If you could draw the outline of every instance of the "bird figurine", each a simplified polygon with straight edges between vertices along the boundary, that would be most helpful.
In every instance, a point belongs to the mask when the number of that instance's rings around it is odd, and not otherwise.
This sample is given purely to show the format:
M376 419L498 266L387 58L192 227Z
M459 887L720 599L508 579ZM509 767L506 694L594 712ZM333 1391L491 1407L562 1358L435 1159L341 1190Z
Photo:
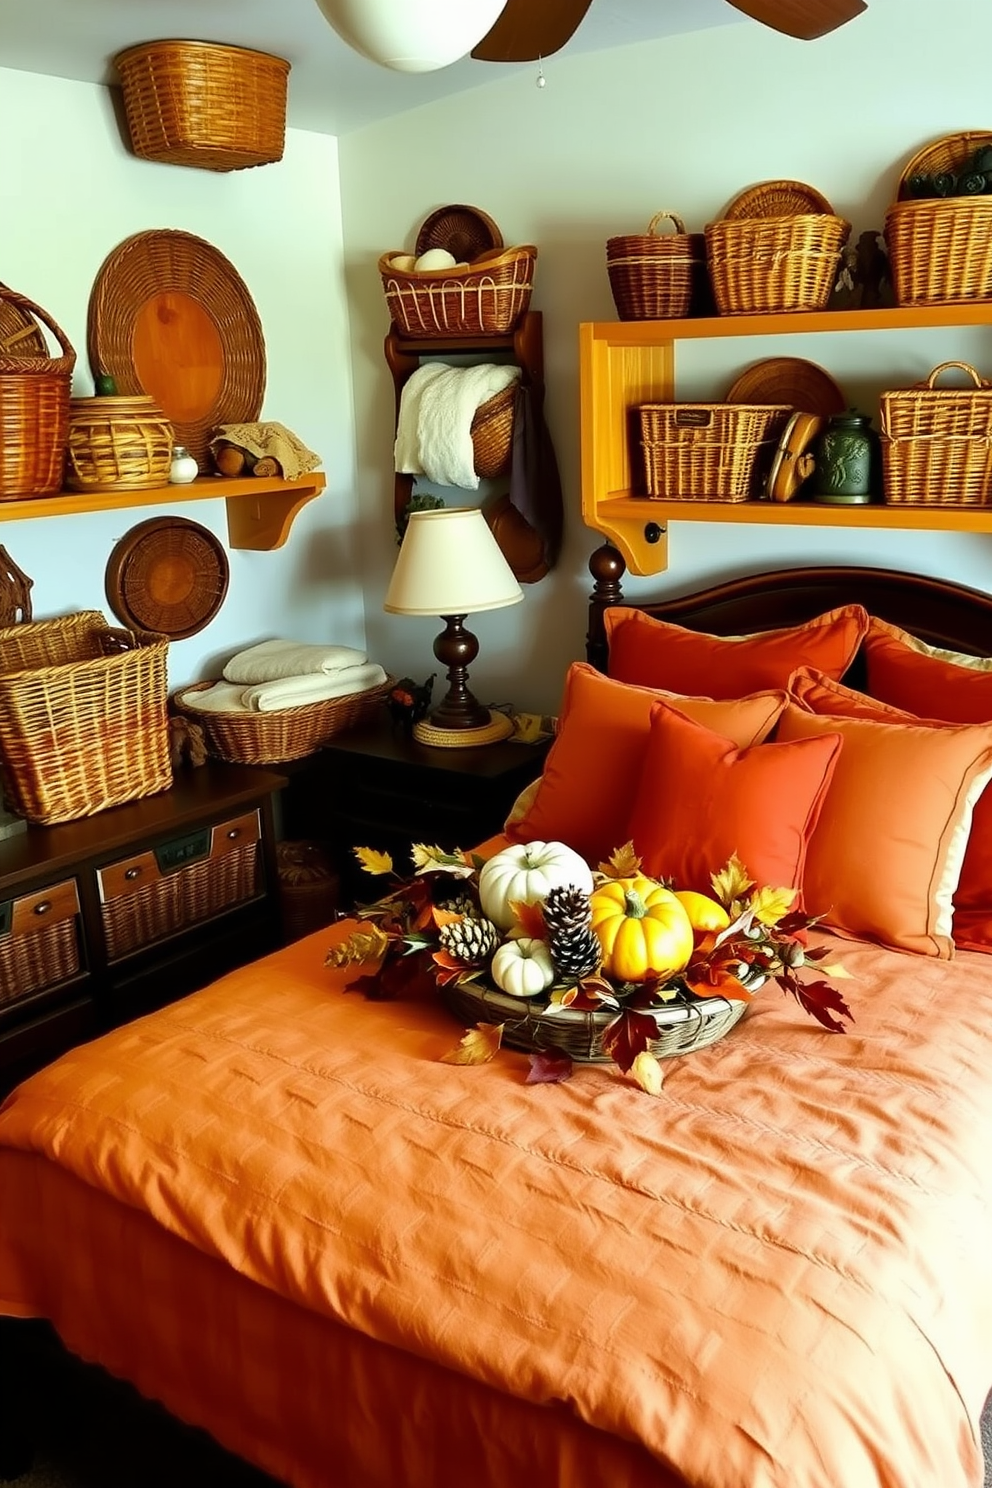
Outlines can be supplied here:
M417 684L411 677L405 677L398 680L388 695L387 704L393 724L409 732L418 721L425 717L430 706L436 674L431 675L423 684Z

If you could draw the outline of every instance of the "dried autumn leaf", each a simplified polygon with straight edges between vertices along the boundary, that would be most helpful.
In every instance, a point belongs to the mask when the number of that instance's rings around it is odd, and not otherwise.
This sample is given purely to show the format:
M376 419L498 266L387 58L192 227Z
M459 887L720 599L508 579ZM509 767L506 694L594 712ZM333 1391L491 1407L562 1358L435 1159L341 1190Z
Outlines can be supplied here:
M839 1018L832 1016L835 1012L853 1022L853 1016L839 990L826 981L801 982L796 978L779 977L779 984L793 994L804 1010L831 1031L842 1033L846 1031Z
M458 1045L441 1057L441 1061L458 1065L477 1065L491 1061L501 1046L504 1025L479 1024L473 1029L466 1032Z
M515 901L510 903L509 908L523 936L540 941L546 941L548 932L543 913L540 905Z
M664 1073L658 1059L646 1049L636 1055L631 1066L630 1073L638 1084L647 1094L655 1096L660 1094L664 1078Z
M431 953L436 969L435 973L438 986L444 986L463 977L467 970L466 963L452 955L446 949L440 948Z
M642 858L635 852L632 840L628 841L614 851L606 863L600 863L597 872L607 878L617 878L634 877L640 871Z
M463 914L457 911L447 910L440 906L432 906L431 914L434 923L439 929L446 925L460 920L464 918Z
M573 1060L563 1049L554 1046L530 1053L530 1068L525 1083L559 1083L570 1078L573 1072Z
M658 1028L654 1019L645 1014L625 1009L619 1013L603 1031L601 1038L604 1051L612 1058L625 1073L629 1072L638 1054L646 1051L651 1041L658 1037Z
M435 845L428 845L417 843L411 847L410 852L416 874L420 875L431 872L442 872L458 877L470 877L474 870L471 862L461 850L448 852Z
M371 924L367 930L354 931L343 941L329 949L325 958L324 965L338 968L380 960L385 953L391 938L377 926Z
M756 890L752 896L751 907L754 919L767 926L776 926L791 908L796 898L797 892L795 888L774 888L766 886Z
M725 907L731 905L734 900L743 898L755 883L735 853L721 871L711 874L711 883L715 898Z
M374 876L389 874L393 872L393 861L390 855L367 847L359 847L355 846L352 850L362 867L364 871Z

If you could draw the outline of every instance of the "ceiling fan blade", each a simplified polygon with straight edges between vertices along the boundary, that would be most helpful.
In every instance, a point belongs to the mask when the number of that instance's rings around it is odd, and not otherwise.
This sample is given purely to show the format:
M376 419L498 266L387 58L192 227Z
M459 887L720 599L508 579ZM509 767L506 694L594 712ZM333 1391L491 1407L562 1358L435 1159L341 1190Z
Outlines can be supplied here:
M471 55L478 60L494 62L524 62L550 56L566 44L580 24L591 4L591 0L509 0L492 28L473 49Z
M867 9L866 0L729 0L730 4L748 16L777 31L800 40L813 40L829 33L850 21Z

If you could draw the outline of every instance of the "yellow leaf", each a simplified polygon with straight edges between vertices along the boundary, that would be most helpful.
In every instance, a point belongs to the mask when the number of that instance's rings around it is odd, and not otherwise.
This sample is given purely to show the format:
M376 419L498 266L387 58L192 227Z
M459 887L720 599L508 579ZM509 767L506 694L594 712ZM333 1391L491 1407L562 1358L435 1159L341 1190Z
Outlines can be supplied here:
M440 871L446 871L457 877L468 877L473 871L472 864L461 850L457 849L450 854L438 846L418 843L411 846L410 853L417 874Z
M658 1059L647 1050L643 1050L634 1057L630 1072L635 1080L644 1091L650 1095L656 1096L660 1094L664 1078L664 1074Z
M854 979L853 974L846 969L842 964L829 964L821 963L816 968L817 972L824 976L835 980Z
M367 929L353 932L343 941L329 949L325 958L325 965L338 968L375 961L383 958L390 938L377 926L370 924Z
M393 861L389 853L382 853L366 847L354 847L353 851L364 871L374 876L388 874L393 871Z
M608 878L623 878L636 876L641 867L641 859L635 852L632 840L628 840L624 845L614 850L607 862L599 864L598 873Z
M727 908L734 900L743 896L753 885L753 880L735 853L722 870L711 875L711 882L715 898Z
M503 1025L478 1024L476 1028L466 1032L458 1045L442 1057L441 1061L458 1065L477 1065L491 1061L501 1046Z
M751 901L754 918L765 925L774 926L781 920L793 905L798 891L794 888L774 888L766 886L755 891Z

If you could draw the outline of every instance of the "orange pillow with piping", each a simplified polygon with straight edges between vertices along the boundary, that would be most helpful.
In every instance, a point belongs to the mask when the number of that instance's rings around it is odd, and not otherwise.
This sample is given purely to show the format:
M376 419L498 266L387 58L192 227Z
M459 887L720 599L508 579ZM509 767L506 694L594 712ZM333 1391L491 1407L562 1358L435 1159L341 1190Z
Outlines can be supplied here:
M617 606L604 610L604 624L609 647L608 671L611 677L631 684L661 688L680 693L700 693L719 699L739 697L766 688L786 688L792 671L806 665L839 679L852 663L868 627L868 614L861 606L851 605L831 610L802 625L737 637L716 636L664 622L631 607Z
M712 894L711 878L735 853L758 886L796 887L802 896L807 845L818 819L841 748L839 735L743 748L660 700L652 709L651 732L638 791L627 829L647 875L673 880L678 887Z
M662 695L687 715L700 720L737 745L753 745L768 737L787 702L784 691L765 691L740 699L720 700L691 696L677 698L654 689L631 686L608 678L587 663L576 662L567 673L556 738L548 754L536 792L520 820L508 819L505 829L510 841L559 840L571 846L595 866L627 840L627 824L640 780L645 751L651 734L651 709Z
M956 723L978 723L992 720L992 658L975 657L931 646L896 626L872 616L864 643L867 689L873 698L918 715Z
M992 953L992 790L984 789L975 802L958 881L952 897L953 910L952 933L955 947ZM880 722L921 725L937 729L955 727L954 720L921 718L915 713L879 701L806 669L802 669L793 676L790 687L793 697L816 713L873 719Z
M850 713L813 711L814 690L809 687L803 700L788 703L777 728L776 739L789 742L840 733L844 742L824 807L808 848L805 883L807 901L827 924L841 933L918 954L949 958L953 953L953 900L971 827L973 806L992 771L992 725L940 725L918 720L868 716L869 699L852 705ZM798 698L804 684L796 677L793 696Z

